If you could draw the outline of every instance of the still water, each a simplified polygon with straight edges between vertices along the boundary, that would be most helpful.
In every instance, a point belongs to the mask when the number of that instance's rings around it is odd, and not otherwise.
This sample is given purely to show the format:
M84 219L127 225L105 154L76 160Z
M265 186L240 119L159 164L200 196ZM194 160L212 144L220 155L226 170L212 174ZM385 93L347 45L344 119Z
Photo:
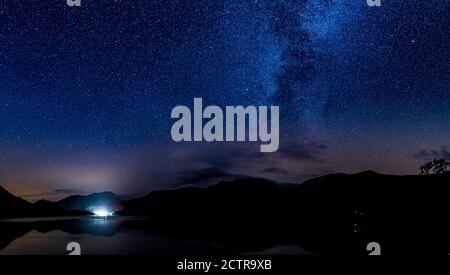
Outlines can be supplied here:
M278 245L257 249L239 248L223 245L214 241L198 238L187 239L163 236L159 233L152 230L152 223L150 219L129 217L109 217L105 218L95 217L75 217L63 218L18 219L0 221L0 255L37 255L42 254L59 255L70 254L66 249L68 243L77 241L81 246L81 255L128 255L139 254L161 256L195 256L252 254L256 255L265 254L275 255L280 254L292 254L296 255L309 253L298 246Z

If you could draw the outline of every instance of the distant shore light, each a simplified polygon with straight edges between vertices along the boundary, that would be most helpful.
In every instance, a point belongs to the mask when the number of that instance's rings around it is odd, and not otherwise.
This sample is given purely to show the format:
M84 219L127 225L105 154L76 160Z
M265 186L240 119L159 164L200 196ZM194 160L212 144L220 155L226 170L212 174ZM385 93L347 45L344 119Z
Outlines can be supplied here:
M113 214L113 212L108 211L105 209L99 209L95 211L94 210L94 214L95 216L104 217L112 216Z

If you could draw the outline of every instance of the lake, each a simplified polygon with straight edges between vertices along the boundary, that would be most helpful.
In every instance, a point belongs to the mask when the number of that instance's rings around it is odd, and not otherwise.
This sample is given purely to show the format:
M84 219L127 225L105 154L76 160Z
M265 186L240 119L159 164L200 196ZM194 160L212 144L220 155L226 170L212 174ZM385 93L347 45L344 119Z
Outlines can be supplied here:
M156 229L151 219L135 217L109 217L105 218L89 216L91 217L68 217L0 220L0 255L59 255L70 254L66 249L68 243L73 242L80 243L82 255L129 255L182 256L243 255L289 255L310 254L297 245L284 245L278 244L267 247L250 248L246 247L238 247L198 237L190 238L171 237L167 236Z

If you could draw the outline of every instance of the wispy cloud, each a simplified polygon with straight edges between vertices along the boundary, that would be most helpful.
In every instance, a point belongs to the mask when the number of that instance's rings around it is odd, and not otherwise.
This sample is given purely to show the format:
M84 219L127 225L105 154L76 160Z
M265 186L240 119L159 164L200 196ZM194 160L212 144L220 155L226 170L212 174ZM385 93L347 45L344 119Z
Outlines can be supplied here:
M180 186L188 186L193 185L198 186L214 184L222 180L232 180L242 178L246 178L247 176L240 175L228 173L218 168L212 167L202 169L189 171L183 171L179 173L175 180L172 181L172 185L179 187Z
M278 167L269 167L261 170L262 173L273 174L288 174L288 170Z
M440 146L442 147L438 150L425 150L423 149L413 154L413 156L415 159L426 160L430 160L435 158L439 158L450 159L450 151L448 147L446 146Z

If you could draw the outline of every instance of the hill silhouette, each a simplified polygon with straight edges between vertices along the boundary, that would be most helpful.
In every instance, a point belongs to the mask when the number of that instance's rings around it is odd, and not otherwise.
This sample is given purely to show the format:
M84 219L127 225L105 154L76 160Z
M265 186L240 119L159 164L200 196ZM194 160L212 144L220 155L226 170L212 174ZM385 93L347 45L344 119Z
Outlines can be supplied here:
M36 201L33 205L33 216L36 217L44 217L67 216L75 216L92 215L92 213L87 211L81 210L67 210L57 204L56 203L44 200Z
M256 251L282 244L287 245L300 245L307 251L323 254L367 254L365 247L370 242L381 242L384 254L417 254L421 253L449 255L450 250L450 205L448 201L450 194L450 175L399 176L379 174L371 170L355 174L332 174L312 179L297 185L281 186L275 182L263 179L252 178L233 181L223 181L210 187L202 188L191 187L153 192L144 197L124 202L124 209L117 214L125 216L142 216L151 218L142 220L127 220L108 234L114 234L115 230L139 230L155 236L189 239L207 239L229 247ZM32 204L10 194L4 188L0 190L0 217L18 215L22 217L26 215L41 216L45 213L49 215L61 215L68 212L61 207L45 200ZM96 232L61 222L34 223L32 228L44 231L61 228L68 232ZM3 236L5 244L31 228L13 228L25 225L9 224L11 229L8 234Z
M43 200L38 201L34 203L29 202L13 195L4 189L5 188L0 187L0 219L11 218L38 217L70 216L85 215L92 215L92 213L86 211L74 210L67 210L63 208L55 203L49 201Z
M123 209L123 202L119 199L117 195L111 192L103 192L101 193L94 193L86 196L76 195L70 196L61 200L56 203L64 208L68 210L83 210L90 211L96 207L103 207L108 209L111 211L119 211Z
M366 253L364 245L371 241L381 241L387 244L387 251L395 252L413 253L420 250L448 254L450 225L447 218L450 214L448 199L450 195L450 175L398 176L379 174L371 170L355 174L333 174L309 180L300 185L284 188L273 182L261 179L244 179L222 183L206 188L185 188L176 190L152 192L148 196L127 202L121 215L148 215L159 222L151 229L161 234L192 238L199 237L220 240L229 244L254 246L281 243L299 243L313 251L334 254L338 246L341 253Z
M28 202L22 199L11 194L0 186L0 218L15 217L21 217L25 215L31 211L32 205Z
M235 222L251 222L251 221L278 215L277 209L281 199L282 201L283 188L278 185L274 182L262 179L244 179L234 181L222 182L206 188L200 188L190 187L174 190L156 191L143 198L132 200L125 203L125 209L117 214L130 216L143 215L155 217L162 219L171 219L175 217L179 220L188 220L196 222L200 222L206 220L212 223L217 222L222 219L230 219Z

